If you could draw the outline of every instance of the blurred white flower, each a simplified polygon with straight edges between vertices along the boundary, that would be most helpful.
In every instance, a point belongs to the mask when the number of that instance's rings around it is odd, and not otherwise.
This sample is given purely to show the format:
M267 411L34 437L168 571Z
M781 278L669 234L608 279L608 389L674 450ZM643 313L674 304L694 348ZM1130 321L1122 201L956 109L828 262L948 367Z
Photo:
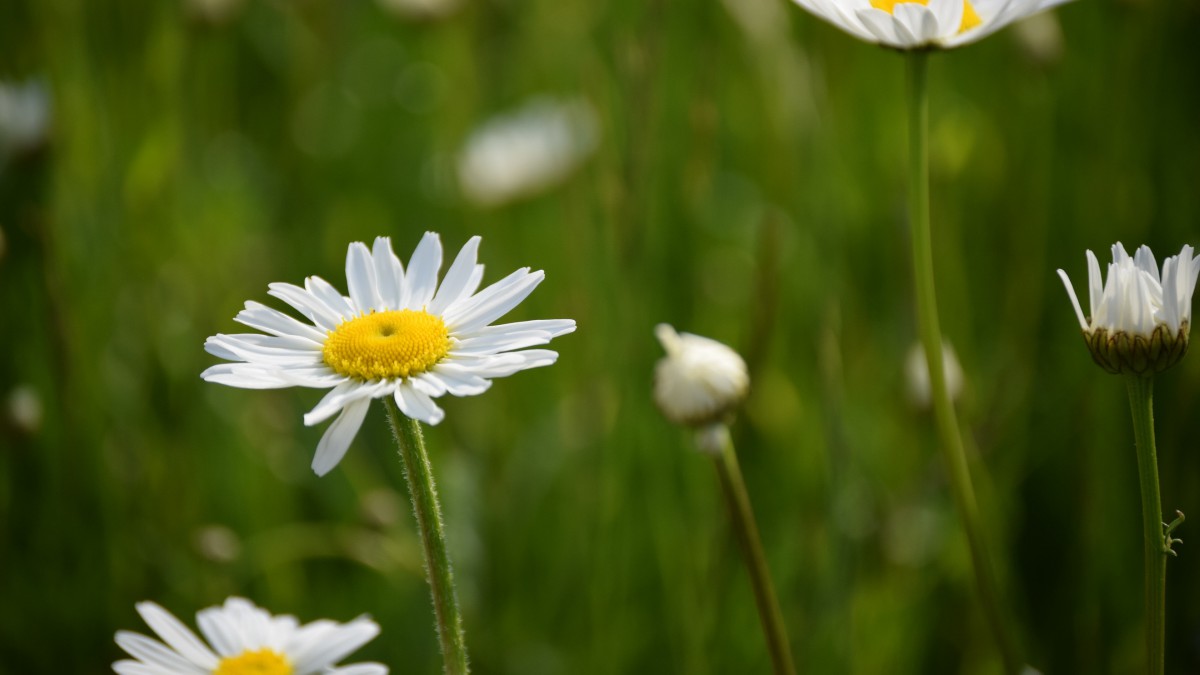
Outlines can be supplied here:
M581 99L562 101L539 97L516 111L495 117L487 121L469 136L458 158L458 177L463 194L471 201L481 206L495 206L538 193L562 181L593 152L597 144L599 130L595 112L589 103Z
M241 542L236 532L226 526L217 524L210 524L197 529L193 535L193 542L198 552L204 557L215 562L228 563L237 559L241 552Z
M271 283L269 293L292 306L312 323L307 323L250 300L235 320L265 333L215 335L205 340L206 351L229 362L207 368L200 376L207 381L253 390L298 386L330 390L303 421L313 426L337 415L318 445L311 468L322 476L339 463L359 429L372 399L391 396L405 416L435 426L445 415L434 399L444 395L473 396L489 389L492 379L555 363L558 353L543 349L528 349L575 330L575 322L569 319L528 321L491 325L522 302L544 278L544 272L522 268L478 292L484 268L476 262L480 236L469 239L439 283L444 254L438 234L426 232L405 269L386 236L376 239L372 250L359 241L349 245L346 267L349 297L315 275L306 279L304 288L286 283Z
M232 18L242 7L246 0L185 0L187 10L197 18L212 24L221 24Z
M1131 258L1119 242L1112 246L1113 262L1108 265L1107 280L1103 279L1097 258L1091 251L1087 252L1091 317L1085 315L1067 274L1060 268L1058 273L1068 292L1086 341L1096 362L1110 372L1143 374L1164 370L1178 361L1186 352L1189 334L1192 298L1200 269L1191 246L1184 245L1179 254L1165 259L1160 275L1155 258L1148 247L1142 245Z
M10 156L28 153L40 147L48 138L51 121L51 102L50 91L43 81L35 78L23 83L0 82L0 163Z
M375 663L364 663L335 668L336 663L378 635L380 627L368 617L360 617L344 625L323 619L301 626L294 617L287 615L274 616L246 600L234 597L227 599L223 607L211 607L197 613L197 623L208 644L202 641L178 619L153 602L137 603L137 611L162 641L127 631L116 632L116 643L136 660L122 660L113 664L113 671L122 675L388 675L388 667Z
M927 360L922 345L918 342L911 347L906 357L904 370L908 393L911 401L920 408L929 408L931 400L931 392ZM957 400L963 388L963 371L952 346L944 340L942 345L944 373L947 390L951 400Z
M667 355L656 364L654 389L655 401L662 412L670 421L689 426L703 426L718 422L744 399L749 390L749 378L744 360L734 350L715 340L687 333L678 333L668 324L659 324L654 330Z
M377 0L381 7L401 18L420 20L438 19L448 16L461 6L461 0Z
M930 48L952 48L982 39L1012 22L1061 4L1067 0L879 0L796 0L803 8L856 37L865 41L903 50Z
M43 407L41 399L38 393L32 386L22 384L12 389L8 396L7 405L8 416L15 427L25 433L30 434L36 433L41 427L43 416Z
M1025 54L1033 61L1042 64L1047 64L1057 62L1062 55L1064 39L1060 23L1056 15L1052 13L1044 13L1027 18L1014 24L1014 36Z

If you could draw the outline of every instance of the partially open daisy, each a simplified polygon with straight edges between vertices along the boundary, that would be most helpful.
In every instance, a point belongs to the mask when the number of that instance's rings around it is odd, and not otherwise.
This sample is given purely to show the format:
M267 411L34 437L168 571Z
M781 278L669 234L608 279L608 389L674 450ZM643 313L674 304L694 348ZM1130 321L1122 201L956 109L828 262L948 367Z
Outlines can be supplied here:
M1192 299L1200 268L1191 246L1184 245L1177 256L1167 257L1162 266L1161 275L1151 249L1142 245L1131 258L1119 241L1112 246L1113 262L1108 265L1107 279L1103 278L1097 258L1091 250L1087 251L1089 281L1090 317L1085 315L1067 274L1059 268L1058 273L1067 290L1085 339L1096 363L1113 374L1126 373L1148 374L1166 369L1178 361L1187 350L1190 325Z
M472 237L463 247L439 284L438 277L442 264L442 247L437 233L426 232L405 269L386 236L377 238L371 250L358 241L349 246L346 267L349 297L319 277L308 277L302 287L286 283L270 283L269 292L307 317L309 324L250 300L235 320L268 334L213 335L205 342L206 351L233 362L210 367L201 375L205 380L237 387L260 389L300 386L331 390L304 418L306 426L317 424L339 414L319 443L312 466L317 475L324 475L340 461L361 425L372 399L393 396L400 410L409 417L432 425L439 423L445 415L432 399L443 395L468 396L483 393L495 378L554 363L558 353L543 349L528 349L575 330L574 320L536 320L490 325L522 302L544 278L544 272L522 268L478 292L484 268L476 262L480 237Z
M117 631L115 642L135 660L122 660L113 664L113 671L122 675L387 675L388 667L374 662L335 667L336 663L378 635L379 626L367 617L360 617L346 624L320 620L301 626L294 617L287 615L274 616L246 600L234 597L227 599L223 606L208 608L197 613L197 623L208 644L201 640L185 625L155 602L142 602L136 606L139 613L162 641L129 631Z
M915 0L907 2L900 0L795 0L805 9L862 40L902 50L929 48L951 48L979 40L1015 21L1061 4L1067 0L953 0Z

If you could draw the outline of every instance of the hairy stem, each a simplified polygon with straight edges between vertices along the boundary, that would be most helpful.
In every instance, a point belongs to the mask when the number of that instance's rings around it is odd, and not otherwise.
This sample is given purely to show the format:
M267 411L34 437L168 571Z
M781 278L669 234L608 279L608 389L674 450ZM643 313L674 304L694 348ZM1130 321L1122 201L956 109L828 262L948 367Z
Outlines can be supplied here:
M399 446L405 476L423 548L426 575L430 585L437 629L446 675L465 675L469 672L464 630L453 579L453 573L447 550L442 518L435 485L419 422L404 415L390 398L385 398L390 424Z

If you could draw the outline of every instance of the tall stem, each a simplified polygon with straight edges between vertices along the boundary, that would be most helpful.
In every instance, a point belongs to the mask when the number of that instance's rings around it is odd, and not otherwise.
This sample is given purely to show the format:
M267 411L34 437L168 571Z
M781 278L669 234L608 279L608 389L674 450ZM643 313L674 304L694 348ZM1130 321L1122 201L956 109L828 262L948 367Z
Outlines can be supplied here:
M749 572L762 628L766 639L775 675L795 675L795 669L781 610L774 590L753 512L732 440L727 430L722 426L720 430L720 448L706 448L712 451L723 494L730 514L735 534Z
M419 423L401 413L392 399L385 398L390 424L398 443L414 514L423 546L426 575L430 585L437 629L446 675L465 675L469 672L464 630L453 579L453 574L447 550L440 507L431 468Z
M1153 423L1153 378L1132 374L1125 375L1134 427L1142 505L1144 549L1144 567L1146 666L1146 675L1161 675L1164 671L1166 555Z
M919 329L929 371L932 400L942 453L947 466L951 490L967 536L979 598L1002 659L1006 673L1017 673L1021 665L1005 623L998 599L997 586L988 555L963 444L954 409L946 384L941 331L937 311L932 250L929 200L927 51L910 51L908 55L910 159L910 226L912 230L912 250Z

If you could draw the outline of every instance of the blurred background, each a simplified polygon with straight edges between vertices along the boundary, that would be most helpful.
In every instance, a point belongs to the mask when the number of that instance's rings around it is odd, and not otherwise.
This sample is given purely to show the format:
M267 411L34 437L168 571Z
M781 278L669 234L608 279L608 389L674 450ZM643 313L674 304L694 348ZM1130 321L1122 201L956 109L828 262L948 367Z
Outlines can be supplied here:
M574 317L580 330L555 342L559 364L498 381L483 397L443 400L447 420L428 432L477 674L758 673L770 668L747 579L726 521L713 468L652 406L653 326L661 321L735 345L751 362L754 391L733 428L799 667L811 673L998 673L926 408L905 369L915 339L905 211L904 65L898 54L853 40L784 0L527 0L190 0L179 2L16 0L0 22L0 610L0 673L100 673L122 655L112 640L117 628L145 631L133 603L152 598L185 619L235 593L305 620L373 615L384 632L351 660L383 660L397 673L439 673L440 661L409 505L382 410L375 406L342 465L322 479L308 469L321 432L300 419L321 395L311 390L245 391L201 382L206 335L242 330L231 320L247 298L269 303L266 284L318 274L343 289L346 244L387 234L406 258L425 229L437 230L450 251L478 233L490 281L524 264L547 270L547 281L507 319ZM1132 673L1141 664L1142 563L1136 462L1123 382L1092 365L1055 268L1085 281L1085 250L1146 243L1162 258L1200 240L1200 73L1197 64L1198 1L1077 1L931 61L933 212L942 323L963 370L958 404L997 567L1029 661L1047 673ZM1200 356L1157 378L1157 427L1164 510L1200 515L1200 460L1194 428L1200 406ZM1191 521L1168 574L1168 670L1200 672L1200 551Z

